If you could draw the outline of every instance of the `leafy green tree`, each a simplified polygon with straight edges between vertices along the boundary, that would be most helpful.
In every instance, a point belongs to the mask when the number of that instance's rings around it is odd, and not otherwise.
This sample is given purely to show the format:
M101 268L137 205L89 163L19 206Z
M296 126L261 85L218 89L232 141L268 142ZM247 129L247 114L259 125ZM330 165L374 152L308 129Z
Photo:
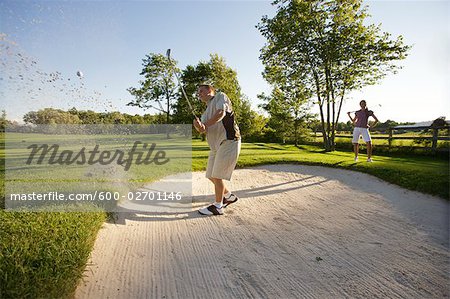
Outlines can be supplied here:
M126 117L121 113L117 111L115 111L107 113L106 117L104 119L107 121L104 123L113 124L126 124Z
M128 120L127 123L130 124L145 124L144 118L140 115L137 114L133 115L127 115Z
M152 108L166 115L166 124L170 123L170 119L173 102L177 99L176 84L173 71L179 71L176 67L176 61L168 59L165 55L150 53L143 61L143 68L140 75L145 76L143 80L139 82L140 86L138 88L132 87L126 89L136 98L126 105L135 106L146 109Z
M227 65L223 57L222 57L217 54L210 54L210 60L206 62L202 61L195 66L188 65L182 74L181 79L186 92L192 101L195 111L199 113L204 110L203 104L196 98L196 92L199 84L205 82L211 82L214 84L215 88L227 94L231 101L236 115L238 115L242 97L241 90L237 77L237 73ZM192 122L192 116L190 116L189 108L185 99L180 96L180 99L176 106L176 113L179 119L186 118L190 120L189 123Z
M212 82L217 89L227 94L231 101L236 117L236 121L239 125L241 133L244 138L255 135L258 135L261 130L262 115L258 117L257 113L251 110L251 106L249 102L242 93L237 77L237 72L231 68L226 64L225 59L217 54L210 54L210 60L206 62L202 61L194 66L188 65L182 73L181 80L188 96L198 116L204 111L205 107L196 97L196 93L198 85L203 82ZM179 99L175 105L174 122L181 123L192 123L193 118L186 100L179 93ZM254 123L250 120L257 118L259 122ZM193 131L194 137L197 131Z
M380 26L370 25L365 25L364 21L368 17L367 6L362 7L362 0L338 0L334 1L316 0L307 1L295 0L277 0L272 3L277 6L277 14L271 19L265 15L257 27L267 40L267 44L261 50L261 59L265 66L265 72L273 82L291 82L304 87L309 93L315 95L309 99L319 106L324 148L329 151L334 150L334 141L336 128L345 96L351 91L378 82L389 73L395 73L399 68L394 62L405 58L410 47L403 44L401 35L392 41L389 34L381 31Z
M272 91L271 96L266 96L263 94L259 96L265 103L261 107L267 111L270 115L269 126L280 131L281 137L284 143L287 136L293 136L294 142L296 146L299 144L300 138L306 127L306 123L314 116L309 113L309 107L307 107L308 93L302 86L296 86L273 84L277 86Z
M263 104L259 106L269 113L269 119L267 123L267 127L271 129L266 130L266 134L272 142L281 142L285 143L287 139L292 133L292 129L293 117L285 108L284 102L281 98L281 94L278 89L273 89L271 95L267 95L263 93L257 96L259 99L263 101Z
M4 132L6 128L6 127L8 124L8 122L6 118L6 111L4 110L3 109L0 117L0 132Z
M241 92L241 88L237 76L237 72L230 67L227 66L225 59L217 54L213 54L210 56L210 60L209 64L211 69L212 80L216 88L226 93L231 101L238 121L240 121L243 95Z
M91 110L83 111L85 110L78 110L74 107L70 109L67 112L73 115L75 115L80 119L80 123L83 124L98 124L102 123L101 114L93 111Z
M25 114L23 118L24 122L38 125L43 124L81 124L80 120L78 116L64 111L60 109L49 108L45 108L37 111L31 111Z
M386 131L390 128L399 125L399 123L389 119L384 122L380 123L377 124L376 129L380 131Z
M353 130L353 125L351 121L350 120L345 123L344 122L340 122L336 124L336 131L339 132L352 132Z
M262 139L264 134L264 129L267 123L267 119L263 116L257 113L256 111L252 110L250 102L244 95L241 100L241 104L239 114L240 116L238 122L241 134L246 141L256 141Z
M208 81L211 77L212 72L210 66L208 62L200 62L195 66L188 65L184 71L183 69L180 79L186 92L186 94L194 110L197 117L199 117L204 109L204 104L197 98L196 94L198 85L203 82ZM178 100L174 106L174 112L173 119L175 123L180 123L191 124L193 121L193 116L190 110L190 108L186 100L180 91L178 95ZM193 130L194 135L197 133Z

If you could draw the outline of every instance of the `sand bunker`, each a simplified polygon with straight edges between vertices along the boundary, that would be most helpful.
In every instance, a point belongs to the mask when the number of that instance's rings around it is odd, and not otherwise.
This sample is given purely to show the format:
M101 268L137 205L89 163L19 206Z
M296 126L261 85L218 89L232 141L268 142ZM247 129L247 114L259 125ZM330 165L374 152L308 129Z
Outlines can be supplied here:
M186 213L119 213L116 223L106 223L100 231L84 278L77 289L76 298L344 298L441 298L448 296L449 268L449 202L432 196L406 190L365 174L350 171L320 167L295 165L273 165L236 170L230 187L240 198L239 202L227 208L224 216L200 216L196 210ZM213 199L213 189L202 173L193 173L194 208L201 207Z

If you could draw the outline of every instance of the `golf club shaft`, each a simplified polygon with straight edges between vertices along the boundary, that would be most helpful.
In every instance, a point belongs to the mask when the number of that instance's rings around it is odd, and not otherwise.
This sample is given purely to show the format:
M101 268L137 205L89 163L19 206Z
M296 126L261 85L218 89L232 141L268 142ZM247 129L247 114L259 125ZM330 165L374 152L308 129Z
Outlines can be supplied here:
M184 88L181 83L178 75L173 66L172 70L175 75L177 81L179 86L181 89L183 95L187 101L188 104L191 112L196 119L197 119L197 117L192 106L184 89ZM169 60L169 62L172 62L170 55L170 49L168 49L166 53L167 57Z
M355 110L357 111L349 111L349 113L354 113L360 110ZM381 104L377 104L378 107L382 108L382 105Z

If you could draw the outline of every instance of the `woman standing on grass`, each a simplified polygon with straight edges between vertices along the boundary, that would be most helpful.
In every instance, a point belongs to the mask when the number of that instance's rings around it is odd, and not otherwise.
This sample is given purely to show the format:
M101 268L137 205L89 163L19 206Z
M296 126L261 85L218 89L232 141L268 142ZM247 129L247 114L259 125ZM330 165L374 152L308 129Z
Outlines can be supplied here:
M355 112L354 118L353 119L350 112L347 113L352 122L354 126L352 144L353 142L355 157L355 162L358 161L359 141L361 135L367 146L367 162L372 162L372 148L371 137L369 131L369 127L368 120L370 116L374 118L375 122L372 126L374 126L378 123L378 119L371 110L368 110L367 105L365 99L359 102L361 109Z

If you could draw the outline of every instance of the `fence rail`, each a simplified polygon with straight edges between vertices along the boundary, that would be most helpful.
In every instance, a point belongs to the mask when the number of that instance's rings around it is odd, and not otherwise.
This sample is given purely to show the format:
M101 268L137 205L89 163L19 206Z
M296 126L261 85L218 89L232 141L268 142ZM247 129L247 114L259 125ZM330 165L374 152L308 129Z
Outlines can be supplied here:
M413 127L407 126L409 127L396 127L388 129L388 137L384 136L377 136L375 135L371 136L372 139L387 140L389 148L391 148L393 140L426 140L431 141L431 147L423 147L426 149L430 149L434 154L437 149L437 145L438 141L450 141L450 136L439 136L439 130L448 130L449 126L430 127L426 127L422 126ZM431 133L432 136L423 136L425 137L417 136L395 136L394 132L397 130L406 131L411 131L424 130L429 128L432 132ZM346 135L338 134L334 137L345 138L352 138L352 135ZM450 151L446 147L445 151Z
M421 140L432 140L435 138L433 137L415 137L399 136L395 136L397 137L392 137L392 139L405 140L410 140L414 139ZM439 135L436 139L440 141L450 141L450 137L440 136ZM389 137L386 137L373 135L372 134L371 139L381 139L379 140L385 139L389 139ZM353 136L351 135L335 135L336 137L345 138L353 138Z
M432 131L432 137L419 137L412 140L431 140L432 142L431 150L434 154L435 153L437 148L437 144L438 140L449 140L448 137L450 136L440 137L439 134L439 130L447 130L448 132L449 126L432 126L427 128L421 127L399 127L389 128L388 132L389 132L388 142L389 144L389 148L391 148L392 144L392 140L394 139L393 134L394 130L410 130L427 129L431 129ZM442 138L446 138L447 139L442 139Z

